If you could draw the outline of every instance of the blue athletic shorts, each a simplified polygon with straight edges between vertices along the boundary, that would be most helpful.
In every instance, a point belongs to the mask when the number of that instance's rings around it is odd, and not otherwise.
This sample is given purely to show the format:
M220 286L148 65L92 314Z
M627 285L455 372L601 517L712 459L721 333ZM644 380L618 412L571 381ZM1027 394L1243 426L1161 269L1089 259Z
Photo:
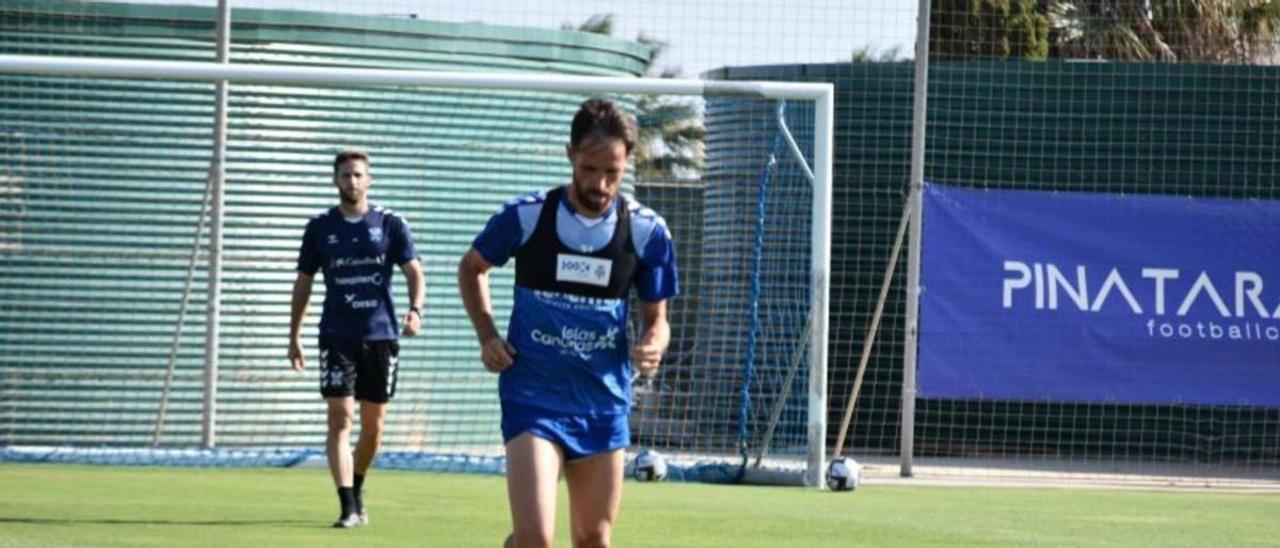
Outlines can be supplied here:
M556 444L564 451L566 462L627 447L630 435L627 414L600 415L596 416L560 413L525 404L503 401L501 425L505 444L526 432Z

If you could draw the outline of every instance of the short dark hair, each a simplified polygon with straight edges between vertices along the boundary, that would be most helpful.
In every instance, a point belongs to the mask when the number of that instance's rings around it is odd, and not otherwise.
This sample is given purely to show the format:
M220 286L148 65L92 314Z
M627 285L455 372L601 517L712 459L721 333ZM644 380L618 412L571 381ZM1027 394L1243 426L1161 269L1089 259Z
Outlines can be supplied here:
M622 139L628 154L634 149L638 138L638 132L634 120L609 100L598 98L592 98L582 103L572 122L570 146L576 147L589 137L598 137Z
M370 163L370 156L366 151L358 149L349 149L339 152L335 157L333 165L334 174L336 175L343 164L352 160L360 160L368 164Z

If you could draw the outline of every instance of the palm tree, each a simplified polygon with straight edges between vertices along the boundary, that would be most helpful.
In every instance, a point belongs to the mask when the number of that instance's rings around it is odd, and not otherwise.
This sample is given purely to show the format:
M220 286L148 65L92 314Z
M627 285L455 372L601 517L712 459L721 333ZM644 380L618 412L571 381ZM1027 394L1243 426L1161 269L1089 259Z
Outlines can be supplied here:
M705 132L696 100L690 98L654 95L645 95L638 98L636 118L639 133L634 162L637 176L642 179L684 179L697 177L703 170ZM682 75L679 68L659 68L658 61L666 51L667 43L642 33L635 40L650 47L646 75L651 77L674 78ZM613 14L595 14L581 24L563 23L561 29L605 35L611 35L614 29Z
M1280 23L1280 3L1270 0L1164 0L1152 4L1153 24L1157 31L1168 37L1170 42L1177 44L1183 59L1209 62L1266 63L1273 62L1276 54L1277 27Z
M1276 40L1280 33L1280 4L1273 0L1050 0L1047 4L1051 25L1051 57L1146 61L1268 64L1276 61Z
M1272 64L1278 60L1276 42L1280 34L1280 0L932 0L930 36L930 56L939 59L1012 58L1039 60L1048 58L1114 60L1119 61Z

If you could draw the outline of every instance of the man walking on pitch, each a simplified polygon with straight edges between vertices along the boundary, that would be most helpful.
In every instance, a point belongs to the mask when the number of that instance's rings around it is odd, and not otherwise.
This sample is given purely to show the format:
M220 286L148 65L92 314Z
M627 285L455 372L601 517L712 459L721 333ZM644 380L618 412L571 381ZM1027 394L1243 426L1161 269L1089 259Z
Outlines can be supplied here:
M367 193L372 181L369 156L362 151L345 151L335 156L333 182L339 193L339 205L311 219L304 230L293 291L288 356L294 371L304 370L301 331L316 272L323 269L326 293L319 331L320 392L327 401L326 455L342 510L333 527L347 528L369 523L361 495L365 476L379 449L386 405L395 393L398 364L398 332L410 337L420 332L424 283L418 256L407 222L393 211L368 202ZM392 264L401 266L408 290L408 309L398 329L392 296ZM349 440L355 400L359 400L361 433L352 457Z
M571 529L574 547L608 546L621 499L625 448L629 443L628 414L632 405L631 367L648 376L656 371L670 339L666 300L678 292L672 239L661 216L618 193L636 137L635 123L609 101L594 99L584 102L573 120L567 154L573 172L571 184L514 200L490 220L459 264L459 289L480 344L485 368L500 375L501 427L506 447L508 492L514 530L505 542L508 547L550 546L554 530L557 480L562 470L569 489ZM515 300L506 339L493 324L487 272L516 258ZM629 357L627 336L628 296L633 285L639 298L643 327Z

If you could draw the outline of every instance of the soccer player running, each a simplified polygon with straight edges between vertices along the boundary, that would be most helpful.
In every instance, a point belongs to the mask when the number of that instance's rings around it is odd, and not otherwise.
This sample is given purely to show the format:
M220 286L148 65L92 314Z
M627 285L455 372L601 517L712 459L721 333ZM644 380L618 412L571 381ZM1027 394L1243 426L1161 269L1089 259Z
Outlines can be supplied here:
M609 546L623 487L624 449L629 443L628 415L632 401L632 366L642 374L653 375L670 340L666 300L678 292L672 239L661 216L618 193L637 134L633 120L608 101L594 98L583 103L573 120L567 154L573 173L571 184L511 201L491 219L459 263L459 289L482 349L481 358L487 370L500 374L501 424L507 460L507 485L514 530L504 544L509 547L551 546L554 529L558 478L562 470L569 489L571 528L574 547ZM498 333L491 310L488 271L515 256L515 300L506 339ZM629 291L635 286L644 326L628 356L627 325Z
M394 396L398 365L398 331L409 337L420 332L424 279L410 229L405 220L393 211L368 202L367 194L372 181L369 156L364 151L344 151L335 156L333 182L339 193L339 204L311 219L304 230L293 289L288 357L294 370L303 371L305 363L301 331L316 272L323 269L326 293L319 331L320 394L327 400L326 452L331 475L338 492L341 512L333 527L348 528L369 523L361 495L365 476L379 449L387 402ZM398 330L392 295L392 265L399 265L406 280L409 307ZM355 400L360 400L360 436L352 458L349 441Z

